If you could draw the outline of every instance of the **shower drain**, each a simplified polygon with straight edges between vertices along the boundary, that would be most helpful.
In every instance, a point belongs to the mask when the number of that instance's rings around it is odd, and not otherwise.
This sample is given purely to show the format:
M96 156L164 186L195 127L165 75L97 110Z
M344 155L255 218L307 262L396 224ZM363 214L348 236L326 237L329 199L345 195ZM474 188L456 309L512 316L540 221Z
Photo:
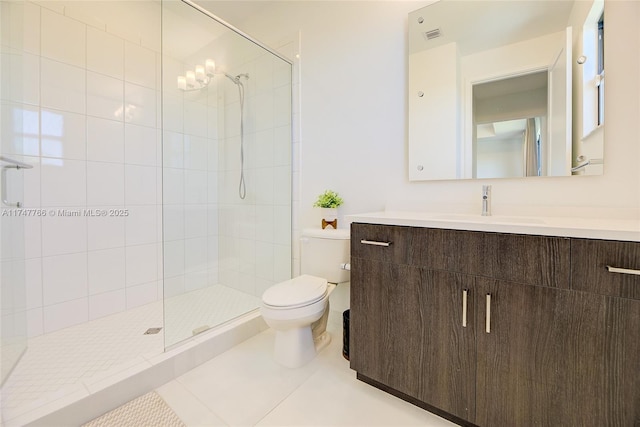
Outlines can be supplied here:
M163 327L155 327L147 329L144 333L144 335L148 335L155 334L159 333L162 328Z

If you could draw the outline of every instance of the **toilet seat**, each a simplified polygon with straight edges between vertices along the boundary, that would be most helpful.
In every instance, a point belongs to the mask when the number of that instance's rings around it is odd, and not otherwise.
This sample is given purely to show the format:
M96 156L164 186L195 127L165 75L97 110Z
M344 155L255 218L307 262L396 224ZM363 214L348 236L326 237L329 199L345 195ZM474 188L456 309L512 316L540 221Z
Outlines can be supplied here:
M264 305L272 309L291 309L303 307L313 304L325 298L328 292L326 279L324 279L309 275L303 275L275 285L265 291L262 298Z

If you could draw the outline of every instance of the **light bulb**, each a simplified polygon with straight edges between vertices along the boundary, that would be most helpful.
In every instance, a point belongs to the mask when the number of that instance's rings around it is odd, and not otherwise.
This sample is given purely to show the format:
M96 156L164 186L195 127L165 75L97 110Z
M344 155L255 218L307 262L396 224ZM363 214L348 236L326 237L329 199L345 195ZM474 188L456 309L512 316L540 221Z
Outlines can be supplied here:
M205 67L206 73L208 76L212 76L215 72L215 64L214 60L208 59L205 62Z
M203 82L205 78L205 71L204 66L200 65L197 65L195 69L195 79L200 82Z
M178 76L177 79L178 89L182 90L186 90L187 86L186 78L183 76Z
M192 87L194 87L196 82L195 75L196 74L192 71L187 71L186 74L186 80L187 86Z

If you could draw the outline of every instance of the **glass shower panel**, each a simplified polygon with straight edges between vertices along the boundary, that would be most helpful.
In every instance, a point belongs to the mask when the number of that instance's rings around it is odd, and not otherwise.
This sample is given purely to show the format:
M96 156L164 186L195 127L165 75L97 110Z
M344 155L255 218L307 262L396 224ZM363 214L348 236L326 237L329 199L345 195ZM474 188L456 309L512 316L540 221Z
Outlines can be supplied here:
M258 44L188 2L164 1L163 6L162 44L163 176L163 232L165 348L259 308L262 292L273 284L291 277L291 63Z
M22 21L23 2L14 2L0 1L0 73L2 84L0 88L0 185L2 192L2 200L0 206L0 384L4 383L26 349L27 339L24 228L23 204L23 169L32 167L21 162L23 153L23 116L22 73L23 66L22 43Z

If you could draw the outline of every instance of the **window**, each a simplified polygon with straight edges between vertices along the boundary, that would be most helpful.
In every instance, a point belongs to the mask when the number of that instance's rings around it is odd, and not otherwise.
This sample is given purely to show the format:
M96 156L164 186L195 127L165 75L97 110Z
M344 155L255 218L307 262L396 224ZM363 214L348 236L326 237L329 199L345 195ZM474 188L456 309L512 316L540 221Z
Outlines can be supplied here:
M604 12L598 20L598 29L597 36L598 34L597 45L598 64L597 73L597 94L598 116L597 124L600 125L604 123Z

